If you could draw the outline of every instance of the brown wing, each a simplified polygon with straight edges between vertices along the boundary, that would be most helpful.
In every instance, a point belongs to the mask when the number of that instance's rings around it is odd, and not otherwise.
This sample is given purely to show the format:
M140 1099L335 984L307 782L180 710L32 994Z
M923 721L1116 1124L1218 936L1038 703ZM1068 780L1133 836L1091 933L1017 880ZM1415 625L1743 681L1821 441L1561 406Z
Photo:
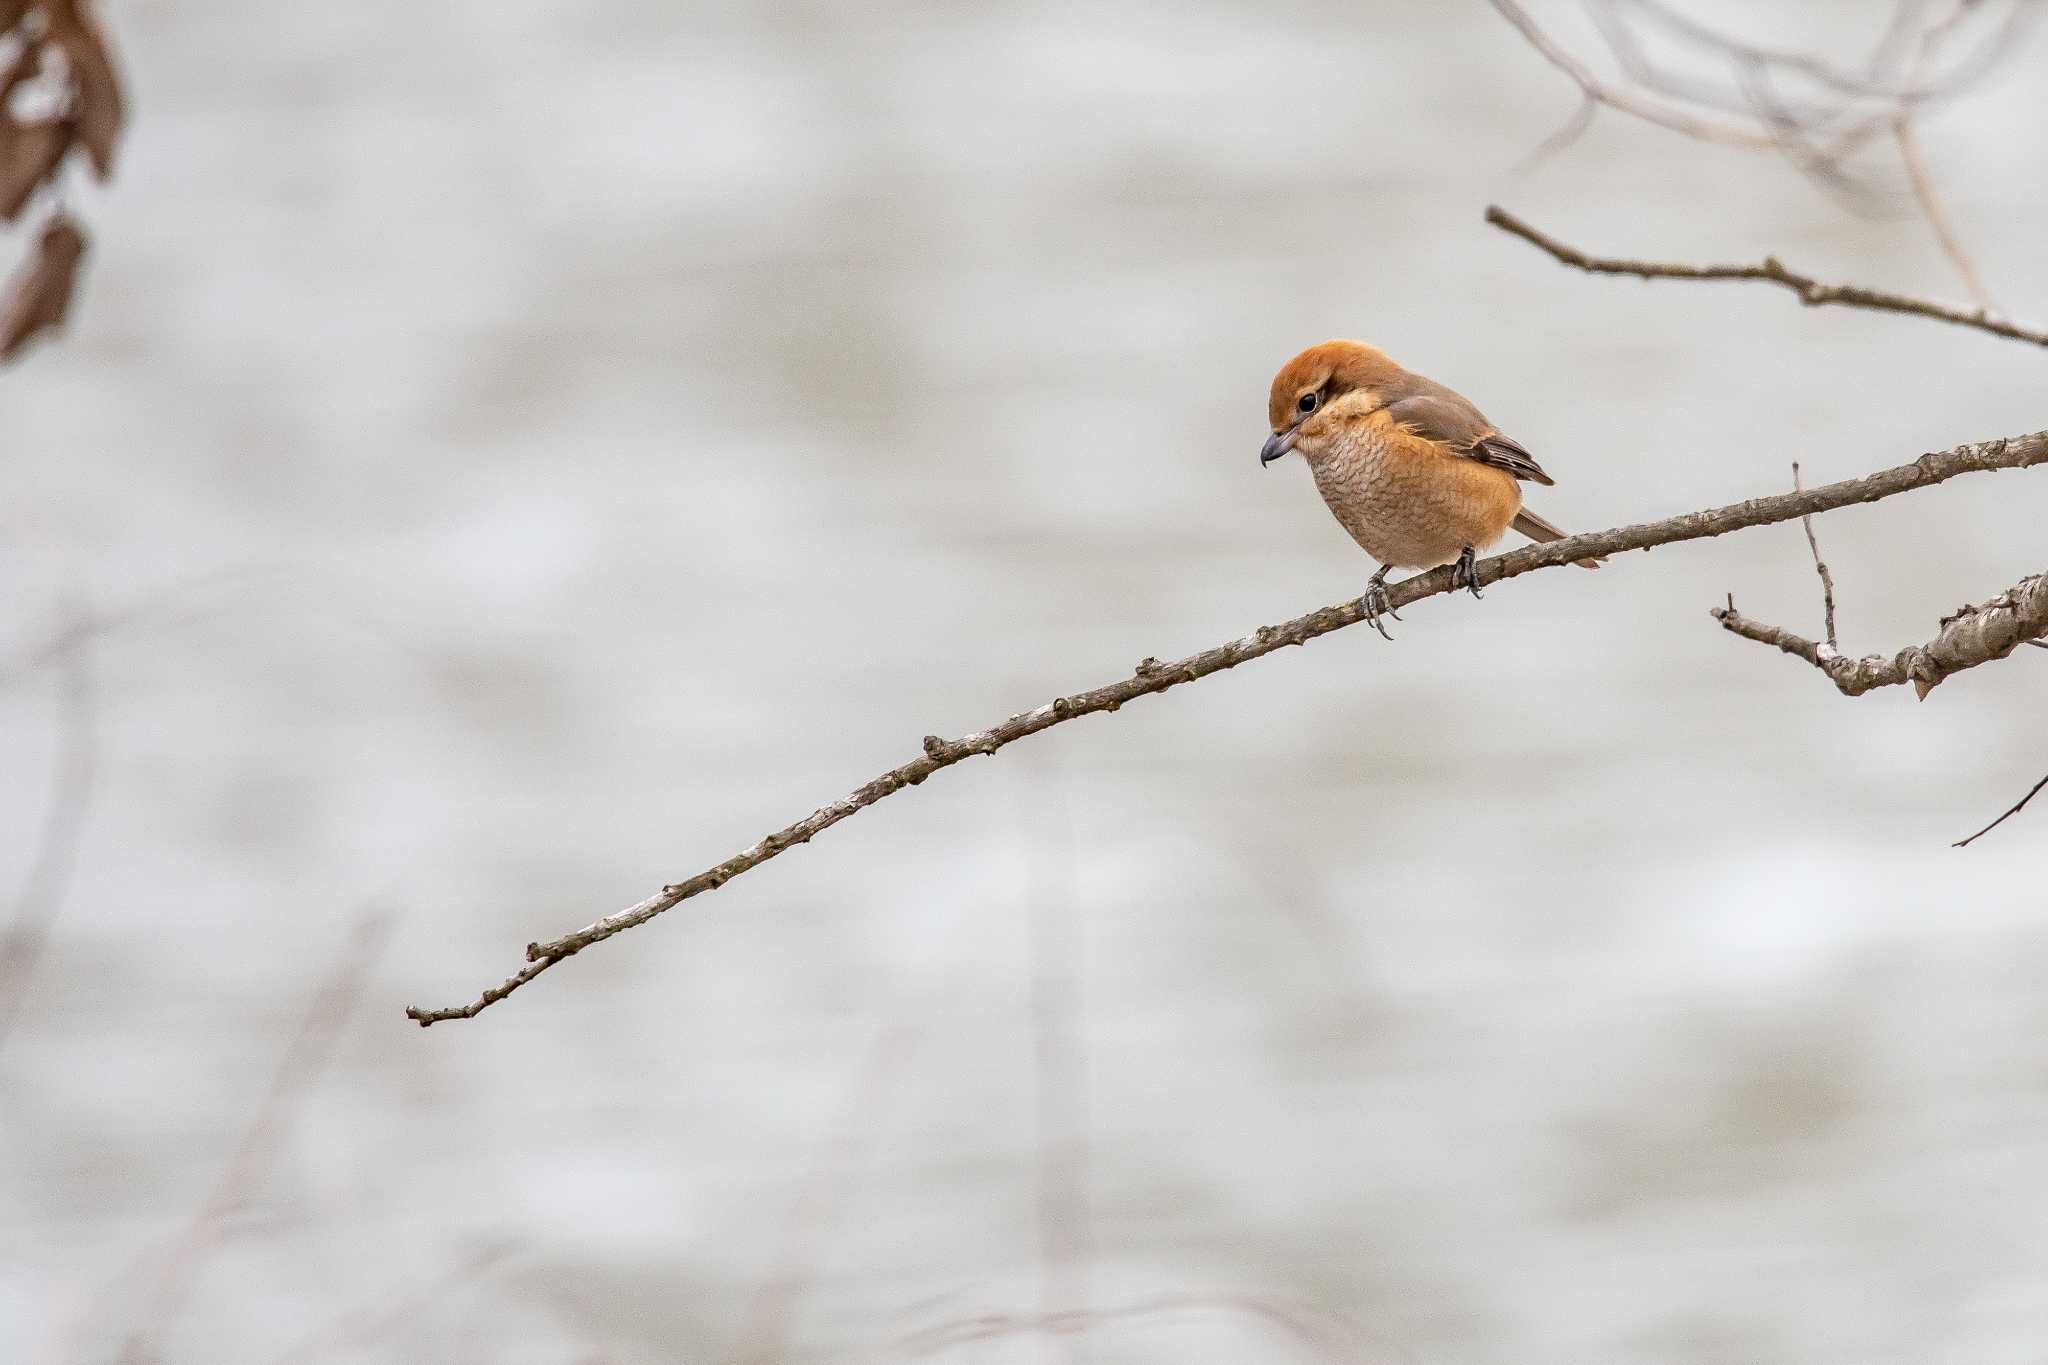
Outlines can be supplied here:
M1423 437L1444 444L1458 454L1501 469L1518 479L1551 486L1555 482L1520 443L1499 433L1470 402L1450 391L1405 397L1387 406L1389 416Z

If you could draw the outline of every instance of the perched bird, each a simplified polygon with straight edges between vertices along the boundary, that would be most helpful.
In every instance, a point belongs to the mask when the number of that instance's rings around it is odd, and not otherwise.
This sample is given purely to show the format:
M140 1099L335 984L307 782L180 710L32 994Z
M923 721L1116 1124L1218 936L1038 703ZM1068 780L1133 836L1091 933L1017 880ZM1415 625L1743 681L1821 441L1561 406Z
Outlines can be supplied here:
M1310 347L1291 359L1274 378L1269 397L1270 435L1260 453L1262 467L1292 451L1302 454L1326 503L1346 532L1381 564L1361 600L1369 622L1388 639L1381 615L1394 615L1386 595L1385 576L1394 567L1425 569L1455 563L1454 584L1481 596L1473 569L1479 549L1499 539L1510 526L1538 543L1563 539L1566 533L1523 507L1519 482L1555 483L1522 445L1499 432L1470 401L1454 391L1402 367L1375 346L1341 338ZM1598 568L1599 560L1583 560L1581 567Z

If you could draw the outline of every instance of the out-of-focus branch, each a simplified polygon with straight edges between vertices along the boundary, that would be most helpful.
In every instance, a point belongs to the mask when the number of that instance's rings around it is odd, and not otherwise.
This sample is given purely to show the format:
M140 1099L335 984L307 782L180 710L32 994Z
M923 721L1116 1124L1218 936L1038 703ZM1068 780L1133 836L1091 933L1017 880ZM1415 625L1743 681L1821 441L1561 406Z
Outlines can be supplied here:
M2048 348L2048 331L2024 327L1991 316L1983 310L1966 311L1923 299L1850 285L1827 285L1787 268L1773 256L1756 265L1692 265L1590 255L1545 233L1498 206L1488 206L1485 221L1536 246L1560 262L1589 273L1632 276L1645 279L1718 280L1753 280L1773 283L1793 292L1805 305L1837 305L1918 316L1984 331L2002 337Z
M1761 114L1744 96L1652 61L1635 27L1661 30L1666 40L1711 66L1752 69L1810 87L1811 95L1801 106L1784 111L1810 130L1869 117L1890 117L1966 91L2012 52L2041 9L2039 0L2009 0L1975 41L1956 60L1948 60L1950 42L1976 19L1991 14L1992 7L1975 0L1962 0L1929 23L1923 0L1899 0L1877 45L1864 61L1848 66L1824 54L1773 47L1726 33L1661 0L1590 0L1589 7L1606 43L1625 74L1642 87L1670 99L1752 118Z
M1732 603L1710 613L1730 632L1802 658L1826 674L1844 695L1853 697L1881 687L1911 682L1920 700L1949 675L2002 658L2021 645L2048 634L2048 575L2033 575L1982 605L1968 606L1942 620L1940 632L1925 645L1908 647L1889 660L1875 655L1849 660L1830 648L1778 627L1742 617Z
M1881 36L1863 59L1831 52L1790 50L1728 32L1666 0L1584 0L1584 6L1615 73L1610 77L1543 28L1517 0L1494 0L1494 7L1539 55L1578 84L1583 101L1580 113L1524 163L1538 161L1582 134L1592 110L1603 105L1693 139L1740 147L1771 148L1853 211L1872 216L1885 210L1889 196L1879 193L1849 163L1864 147L1884 136L1894 142L1912 197L1975 304L1989 312L1999 311L1952 215L1941 197L1918 137L1918 122L1940 103L1970 91L2013 53L2047 7L2042 0L1945 0L1897 0Z
M1209 1313L1228 1314L1271 1325L1330 1360L1345 1361L1365 1359L1376 1345L1362 1328L1345 1316L1325 1308L1253 1292L1224 1290L1168 1294L1120 1306L1046 1314L987 1313L955 1319L899 1337L881 1360L917 1360L968 1345L1033 1334L1065 1338L1104 1328L1164 1318L1174 1319Z
M837 1113L825 1130L809 1174L789 1211L777 1259L751 1296L735 1348L725 1357L738 1365L781 1365L790 1358L789 1340L797 1307L814 1285L825 1246L841 1221L860 1177L867 1172L882 1126L887 1100L923 1042L923 1026L913 1010L919 1002L908 997L895 1005L893 1016L873 1035Z
M1965 92L2011 54L2042 9L2041 0L2009 0L2001 6L1961 0L1933 14L1923 0L1898 0L1882 36L1864 59L1785 49L1726 32L1663 0L1584 0L1584 7L1615 74L1608 77L1542 25L1519 0L1491 0L1497 11L1545 61L1571 78L1585 100L1694 139L1730 146L1779 151L1804 173L1867 213L1880 202L1850 171L1846 162L1869 142L1941 101ZM1966 30L1975 35L1966 46L1955 42ZM1686 60L1664 60L1675 51Z
M1953 844L1952 847L1963 848L1987 834L2013 815L2019 813L2044 787L2048 787L2048 776L2044 776L2015 804L1977 832Z
M1709 119L1704 119L1642 97L1635 92L1604 80L1541 27L1517 0L1490 0L1494 7L1548 63L1568 76L1577 85L1586 100L1612 108L1686 136L1731 146L1768 150L1777 144L1770 135Z
M386 1287L373 1299L349 1306L318 1329L295 1342L272 1361L270 1365L304 1365L388 1337L415 1315L445 1306L458 1290L505 1260L516 1247L508 1238L489 1241L461 1258L443 1274L423 1282L416 1279Z
M528 966L466 1004L436 1009L407 1008L407 1016L422 1025L474 1016L583 949L653 919L692 897L715 889L876 803L972 756L992 754L1010 743L1087 715L1117 711L1121 706L1358 623L1365 615L1357 600L1319 610L1168 664L1147 658L1128 679L1053 700L991 728L953 740L927 735L922 756L899 766L726 860L566 936L527 945ZM2048 462L2048 430L1921 456L1918 460L1860 478L1645 523L1572 536L1481 560L1474 569L1479 586L1586 559L1717 536L1894 496L1970 472L2024 468ZM1453 570L1447 566L1415 575L1387 588L1393 609L1453 591Z
M1902 116L1893 123L1893 135L1915 197L1944 254L1955 268L1973 300L1985 313L1996 313L1998 309L1972 256L1964 245L1952 218L1936 188L1913 121L1909 116Z
M330 979L312 995L251 1122L207 1196L176 1239L155 1256L149 1289L126 1297L136 1317L119 1357L121 1365L138 1365L159 1358L153 1340L174 1323L199 1272L221 1238L231 1212L257 1197L295 1110L333 1057L347 1019L389 935L392 917L379 908L363 912L355 924L351 942Z
M1030 967L1030 1008L1037 1104L1038 1298L1041 1315L1087 1311L1091 1306L1091 1238L1087 1189L1088 1145L1085 1054L1080 1041L1081 976L1078 970L1075 934L1077 914L1073 824L1062 784L1053 783L1050 801L1034 801L1053 827L1032 841L1035 854L1026 881ZM1044 1360L1069 1364L1082 1358L1058 1337L1047 1337Z
M0 941L0 1046L17 1022L31 980L47 948L51 928L67 902L94 788L98 745L97 703L87 639L80 635L61 652L64 665L61 682L62 717L48 803L36 852ZM91 627L91 614L80 610L71 628L83 632Z
M1910 187L1941 248L1961 277L1969 294L1982 309L1995 313L2000 311L1934 182L1933 174L1919 140L1915 109L1902 108L1893 122L1892 132ZM1981 9L1980 0L1950 0L1948 13L1928 28L1920 37L1916 67L1923 72L1934 65L1951 34ZM2030 18L2033 11L2039 8L2038 0L2025 0L2014 8L2008 23L2016 25ZM1985 66L2020 36L2015 27L1999 34L2000 48L1990 49Z

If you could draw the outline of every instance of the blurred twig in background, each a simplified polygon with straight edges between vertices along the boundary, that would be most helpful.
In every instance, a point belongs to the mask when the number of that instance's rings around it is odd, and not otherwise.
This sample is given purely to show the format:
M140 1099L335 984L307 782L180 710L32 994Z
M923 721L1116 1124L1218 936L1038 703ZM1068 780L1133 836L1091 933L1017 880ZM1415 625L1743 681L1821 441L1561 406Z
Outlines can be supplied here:
M1584 131L1592 110L1605 106L1690 137L1731 146L1770 149L1776 144L1768 134L1743 128L1644 97L1623 85L1605 80L1542 27L1518 0L1492 0L1494 7L1546 61L1570 77L1579 88L1584 102L1571 127L1570 136L1553 140L1559 149Z
M393 1286L374 1301L351 1306L274 1358L272 1365L303 1365L351 1346L359 1347L376 1342L419 1314L446 1305L452 1293L503 1262L515 1248L510 1240L494 1240L477 1247L442 1275L426 1281Z
M1162 1319L1182 1319L1216 1313L1240 1315L1271 1324L1330 1361L1346 1362L1367 1360L1364 1332L1348 1319L1327 1309L1270 1296L1219 1291L1166 1294L1123 1306L1045 1315L985 1314L910 1333L898 1339L882 1360L919 1360L953 1347L1029 1333L1065 1335Z
M528 944L528 965L467 1004L434 1009L407 1007L407 1017L422 1025L473 1017L569 956L656 917L691 897L713 890L853 815L971 756L992 754L1010 743L1086 715L1116 711L1127 704L1364 621L1362 600L1322 609L1171 663L1148 658L1127 679L1056 699L993 727L952 741L927 735L922 756L891 770L734 856L629 907L555 940ZM1480 586L1577 561L1721 535L1795 519L1928 487L1965 473L2026 468L2048 462L2048 430L1938 452L1862 478L1534 545L1478 561L1473 577ZM1444 566L1389 585L1387 596L1393 608L1454 591L1454 569Z
M1847 163L1880 135L1892 140L1914 202L1979 308L1995 307L1978 268L1937 191L1916 123L1931 107L1968 91L2013 53L2041 10L2040 0L1898 0L1871 49L1860 59L1778 48L1735 36L1662 0L1586 0L1584 10L1615 74L1606 75L1562 41L1518 0L1491 0L1494 7L1539 54L1579 86L1582 104L1566 128L1544 141L1532 162L1564 148L1584 133L1595 110L1603 106L1701 141L1774 151L1858 212L1869 212L1882 202Z
M92 616L80 610L53 651L62 666L59 676L61 711L48 803L35 853L0 942L0 1048L4 1045L18 1018L30 981L46 950L50 930L65 905L77 864L84 823L91 801L97 764L97 703L90 658Z
M143 1365L157 1358L156 1341L176 1322L195 1278L218 1243L230 1214L257 1199L296 1107L331 1062L342 1029L390 933L391 917L387 911L364 911L353 928L351 942L330 979L308 999L299 1024L250 1123L211 1190L179 1234L158 1252L150 1253L122 1283L122 1299L133 1321L118 1359L126 1365ZM143 1287L129 1291L140 1278Z
M1031 1013L1037 1108L1037 1160L1039 1259L1039 1308L1042 1318L1088 1310L1092 1240L1089 1229L1086 1060L1080 1027L1081 983L1078 958L1074 834L1071 811L1056 772L1046 782L1052 798L1033 807L1042 813L1046 832L1031 841L1032 856L1026 881ZM1073 1339L1050 1333L1041 1340L1047 1360L1076 1360L1080 1350Z
M1901 115L1894 123L1894 136L1912 189L1926 219L1944 253L1956 268L1972 298L1983 312L1996 312L1996 304L1984 282L1974 258L1964 245L1950 213L1937 191L1913 119Z
M787 1215L778 1256L752 1293L731 1360L741 1365L777 1365L789 1356L797 1309L817 1278L819 1262L854 1188L871 1163L889 1097L919 1049L927 1026L918 1013L914 993L905 993L865 1048L842 1102L820 1140L811 1167Z
M1828 285L1786 267L1773 256L1753 265L1667 263L1591 255L1561 241L1498 206L1488 206L1485 221L1540 248L1562 263L1593 274L1623 275L1646 279L1673 279L1702 281L1751 280L1770 282L1788 289L1807 305L1837 305L1918 316L1981 330L2002 337L2048 348L2048 330L2028 328L1989 316L1984 310L1965 311L1927 300L1851 285Z
M108 44L86 0L0 0L0 50L9 53L0 69L0 221L13 223L44 190L56 204L45 218L33 250L0 299L0 363L15 358L40 334L59 328L65 320L87 244L86 232L61 205L62 173L69 153L79 150L102 182L110 176L126 114L124 93ZM24 90L40 96L46 112L18 117L12 105Z

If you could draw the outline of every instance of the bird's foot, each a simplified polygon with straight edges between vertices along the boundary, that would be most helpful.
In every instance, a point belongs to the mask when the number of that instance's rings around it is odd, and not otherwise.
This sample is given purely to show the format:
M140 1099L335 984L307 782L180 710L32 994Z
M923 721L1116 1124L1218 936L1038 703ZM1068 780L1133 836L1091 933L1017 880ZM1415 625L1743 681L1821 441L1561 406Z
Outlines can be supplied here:
M1476 575L1477 552L1475 547L1467 545L1464 549L1454 565L1452 585L1453 592L1461 587L1468 589L1475 598L1482 598Z
M1390 566L1382 566L1370 579L1365 592L1359 600L1366 621L1387 641L1392 639L1382 620L1383 616L1397 621L1401 619L1392 607L1384 582Z

